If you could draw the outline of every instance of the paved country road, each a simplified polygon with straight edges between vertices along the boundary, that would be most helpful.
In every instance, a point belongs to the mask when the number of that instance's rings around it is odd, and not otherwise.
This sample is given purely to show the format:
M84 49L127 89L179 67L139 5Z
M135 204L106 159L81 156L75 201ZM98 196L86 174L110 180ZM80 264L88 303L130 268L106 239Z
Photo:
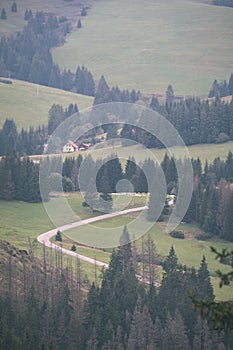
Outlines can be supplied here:
M65 254L78 258L81 260L88 262L97 266L108 268L108 264L79 254L64 248L58 246L50 241L52 237L56 235L58 230L62 232L64 232L70 229L74 228L95 222L122 215L135 212L140 211L147 209L147 206L142 206L144 207L139 207L111 213L83 220L82 220L53 229L42 234L37 237L38 242L48 247L56 250L61 251Z

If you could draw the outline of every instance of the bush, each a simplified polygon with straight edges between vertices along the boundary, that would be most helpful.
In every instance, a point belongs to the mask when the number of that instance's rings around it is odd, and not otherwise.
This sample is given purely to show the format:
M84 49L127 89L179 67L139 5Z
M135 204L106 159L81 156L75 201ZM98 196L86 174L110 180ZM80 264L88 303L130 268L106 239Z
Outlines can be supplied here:
M55 235L55 240L59 242L62 242L62 235L61 231L58 230L56 236Z
M71 248L71 251L75 252L77 249L76 245L73 244Z
M184 239L184 233L180 231L172 231L170 234L171 237L180 239Z

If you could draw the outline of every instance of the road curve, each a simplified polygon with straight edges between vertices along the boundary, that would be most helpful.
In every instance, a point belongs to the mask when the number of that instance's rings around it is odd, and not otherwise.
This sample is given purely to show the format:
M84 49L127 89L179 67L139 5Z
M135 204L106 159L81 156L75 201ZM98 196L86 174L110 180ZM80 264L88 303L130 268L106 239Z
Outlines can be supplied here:
M56 235L56 234L59 229L62 233L70 229L74 228L95 222L122 215L123 215L144 210L148 208L147 206L142 206L144 207L139 207L110 213L99 216L92 218L87 219L78 221L73 223L64 225L48 231L44 233L43 233L37 237L38 242L46 246L47 247L54 249L58 251L62 251L63 253L73 257L79 258L79 259L95 265L101 267L108 268L108 264L79 254L69 250L61 247L55 244L50 241L52 237Z

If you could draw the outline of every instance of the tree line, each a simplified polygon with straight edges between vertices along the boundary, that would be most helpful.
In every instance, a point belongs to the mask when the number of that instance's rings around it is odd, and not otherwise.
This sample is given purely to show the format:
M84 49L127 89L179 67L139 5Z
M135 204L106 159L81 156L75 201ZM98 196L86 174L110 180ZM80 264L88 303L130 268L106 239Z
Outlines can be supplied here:
M164 105L159 105L154 97L151 102L151 108L158 112L168 120L176 128L186 145L213 143L222 143L233 139L233 102L227 103L222 102L218 97L213 102L203 101L198 98L189 98L183 101L174 101L171 103L166 102ZM131 139L136 141L148 148L163 148L164 146L158 139L149 132L131 125L125 124L122 129L121 134L122 137ZM150 125L148 120L147 130L154 130L155 126L152 119ZM142 113L140 125L143 125L143 115Z
M232 95L233 95L233 74L232 72L229 79L229 83L225 80L220 82L220 83L215 79L213 83L210 91L208 96L209 98L216 97L220 98L225 96Z
M10 245L5 247L9 254L9 259L5 263L1 272L5 277L2 284L0 299L0 344L3 349L20 349L51 350L56 349L103 350L116 349L129 350L146 349L175 350L182 349L193 350L206 349L229 350L233 335L213 331L205 319L201 318L198 312L194 312L188 293L193 292L197 297L214 301L213 290L205 257L203 257L198 270L179 264L174 248L170 249L168 256L162 262L164 272L160 288L155 288L153 283L148 284L140 281L137 276L138 272L135 262L135 246L128 243L113 250L108 269L104 271L101 284L93 283L86 296L83 288L82 273L78 259L75 268L70 261L66 262L61 252L55 252L55 258L43 249L43 260L39 261L34 257L32 249L30 255L22 254L20 260L21 267L19 272L15 260L17 255ZM126 243L129 239L128 228L124 228L121 238L121 243ZM153 245L150 256L157 253ZM141 258L147 255L142 253Z
M41 201L41 197L39 183L39 164L37 164L32 161L27 157L21 159L14 154L16 153L12 153L7 156L0 158L0 199L9 201L13 200L17 200L34 203Z
M221 160L218 156L211 165L206 161L203 169L200 159L192 159L193 170L194 172L193 191L191 200L187 212L182 220L186 222L195 222L201 227L206 234L201 234L199 239L207 239L211 237L216 236L229 241L233 241L233 220L232 216L233 208L233 189L232 185L233 179L233 154L229 151L226 160ZM175 195L178 193L177 172L174 158L169 158L166 154L163 160L161 166L165 175L167 186L167 193ZM156 188L153 188L150 195L148 214L148 219L153 221L155 210L158 204ZM165 220L170 212L166 204L159 220Z

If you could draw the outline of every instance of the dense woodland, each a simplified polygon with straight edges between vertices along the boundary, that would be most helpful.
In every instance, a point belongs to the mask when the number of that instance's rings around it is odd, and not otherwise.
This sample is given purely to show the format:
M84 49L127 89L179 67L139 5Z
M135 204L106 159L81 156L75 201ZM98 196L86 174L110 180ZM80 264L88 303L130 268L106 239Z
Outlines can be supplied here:
M48 177L47 199L49 199L49 191L59 191L61 182L65 192L80 191L85 192L84 205L88 205L98 211L110 212L112 208L112 201L111 194L117 191L148 193L148 183L153 183L153 179L159 170L159 166L149 159L136 165L135 158L129 158L124 169L117 155L113 155L107 159L99 159L95 162L90 155L84 158L80 154L78 158L66 157L63 163L61 157L44 159L42 169L46 170L44 176ZM192 159L194 175L193 194L189 207L183 221L190 222L196 222L206 234L201 235L199 239L207 239L215 235L229 241L233 241L233 219L232 215L233 209L233 154L229 152L225 161L217 157L211 165L207 162L202 166L200 159ZM31 202L41 201L39 185L39 165L34 163L27 157L20 159L13 153L0 160L0 199L9 200L21 200ZM166 155L160 164L166 179L168 194L177 195L178 190L177 172L175 162L184 162L170 158ZM150 192L150 197L148 213L148 219L153 221L158 200L156 186L152 186ZM165 207L159 221L166 220L171 210L164 201ZM116 188L117 184L124 178L131 183L132 187ZM92 178L93 174L97 174L96 179ZM82 163L82 172L78 171Z
M198 311L194 311L188 293L192 292L198 298L213 300L214 296L207 265L204 256L198 270L188 268L179 264L173 246L166 258L161 262L164 272L161 286L156 288L153 282L156 277L156 267L155 262L156 251L149 238L144 242L145 249L142 256L137 252L136 247L129 244L124 245L113 251L110 262L109 269L103 272L103 278L101 284L93 284L88 293L83 287L79 260L74 268L71 263L66 264L63 256L58 252L48 255L44 249L42 262L38 261L34 256L32 248L29 256L23 252L19 253L9 244L1 243L8 254L2 264L0 272L5 278L1 285L0 302L0 343L1 349L26 349L45 350L49 349L106 350L113 349L118 350L157 350L176 350L180 349L191 350L213 350L231 350L232 336L223 332L211 331L211 324L201 317ZM143 283L137 279L139 260L144 267L150 267L151 284ZM126 227L122 234L121 241L128 241L128 232Z

